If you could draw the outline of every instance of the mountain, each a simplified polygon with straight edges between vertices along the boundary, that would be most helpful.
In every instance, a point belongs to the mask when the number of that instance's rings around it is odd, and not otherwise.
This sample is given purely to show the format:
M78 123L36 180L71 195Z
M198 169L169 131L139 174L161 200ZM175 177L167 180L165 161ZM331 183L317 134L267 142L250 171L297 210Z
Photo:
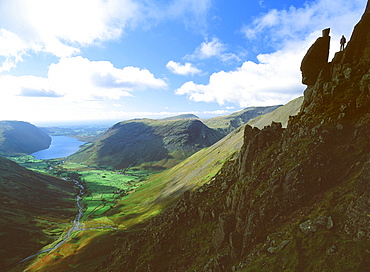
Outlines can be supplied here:
M0 206L1 210L0 225L0 265L2 271L16 264L23 259L39 251L44 246L54 241L63 230L63 223L66 228L77 212L75 197L76 190L74 188L73 183L30 171L7 159L0 157Z
M208 119L204 119L202 120L204 124L213 129L217 129L219 131L223 134L226 135L232 131L245 124L254 118L259 116L264 115L273 111L282 106L280 104L275 106L261 107L249 107L237 112L231 114L226 116L221 116Z
M29 123L20 121L0 121L0 154L17 154L22 153L31 154L38 151L45 149L49 147L51 143L51 137L46 133L35 126Z
M295 116L290 118L286 130L278 122L262 129L246 126L244 132L244 143L237 157L227 161L215 177L198 189L184 192L182 199L160 214L152 218L146 225L120 236L120 241L107 259L94 271L295 271L368 271L370 264L370 226L369 222L370 206L370 71L370 5L368 1L365 13L355 28L347 48L336 54L332 62L321 62L316 71L306 68L326 50L327 29L308 52L302 64L302 75L307 86L301 111Z
M194 119L172 120L161 120L141 119L122 122L115 125L106 131L96 142L82 149L70 157L71 160L92 165L105 166L112 167L118 169L138 165L155 169L161 169L170 167L203 148L213 144L223 137L220 133L205 126L201 121Z

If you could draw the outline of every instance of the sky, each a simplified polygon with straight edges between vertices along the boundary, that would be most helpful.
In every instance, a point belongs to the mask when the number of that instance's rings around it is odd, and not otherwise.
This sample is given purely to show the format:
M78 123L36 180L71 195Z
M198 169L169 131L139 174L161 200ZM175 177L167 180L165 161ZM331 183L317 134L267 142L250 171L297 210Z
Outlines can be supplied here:
M30 122L37 125L74 124L81 122L113 122L137 118L162 118L191 112L204 119L229 114L247 107L284 104L303 94L305 86L301 84L300 62L311 45L320 35L322 29L331 28L331 44L330 59L339 49L339 38L344 34L349 42L353 28L365 10L366 0L207 0L0 0L0 120L16 120Z

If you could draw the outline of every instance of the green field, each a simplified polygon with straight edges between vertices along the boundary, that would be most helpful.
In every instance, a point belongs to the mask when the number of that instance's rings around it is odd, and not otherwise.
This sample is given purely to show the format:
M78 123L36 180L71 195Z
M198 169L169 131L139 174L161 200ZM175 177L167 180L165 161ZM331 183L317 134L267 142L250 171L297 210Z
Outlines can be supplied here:
M93 169L77 163L64 163L63 168L68 172L76 172L80 175L80 179L85 186L86 190L83 198L83 202L86 209L82 220L94 219L103 216L105 212L111 208L120 200L138 187L148 174L148 172L142 170L130 169L123 171L115 171L103 169Z
M102 168L93 168L78 163L68 162L59 159L43 160L36 160L33 156L27 155L28 156L8 157L22 166L35 171L63 178L67 177L80 180L85 188L82 202L85 209L81 222L97 219L104 216L105 212L110 209L119 201L124 197L133 192L145 179L149 175L148 171L133 168L120 171L115 171Z

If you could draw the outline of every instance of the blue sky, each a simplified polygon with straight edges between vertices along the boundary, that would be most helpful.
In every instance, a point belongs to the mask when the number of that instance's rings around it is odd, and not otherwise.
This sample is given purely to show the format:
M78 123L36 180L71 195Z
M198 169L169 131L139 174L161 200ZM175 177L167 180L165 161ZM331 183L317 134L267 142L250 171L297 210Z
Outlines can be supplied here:
M81 121L116 121L137 118L160 118L185 113L193 113L203 118L225 115L250 106L266 106L286 103L302 94L305 87L301 84L300 63L309 46L321 35L321 30L330 27L332 40L331 57L338 51L340 35L344 34L349 39L354 26L359 20L365 8L367 0L317 0L313 1L283 0L124 0L0 0L0 120L19 120L39 124L51 124L65 121L70 124Z

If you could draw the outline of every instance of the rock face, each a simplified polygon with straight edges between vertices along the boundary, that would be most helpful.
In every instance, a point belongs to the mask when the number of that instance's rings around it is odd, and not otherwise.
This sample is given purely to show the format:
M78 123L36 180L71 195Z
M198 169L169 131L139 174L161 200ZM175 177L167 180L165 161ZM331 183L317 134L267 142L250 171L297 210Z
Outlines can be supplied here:
M51 138L49 135L30 123L18 121L0 121L0 153L7 154L22 153L31 154L40 150L46 149L50 146L51 142Z

